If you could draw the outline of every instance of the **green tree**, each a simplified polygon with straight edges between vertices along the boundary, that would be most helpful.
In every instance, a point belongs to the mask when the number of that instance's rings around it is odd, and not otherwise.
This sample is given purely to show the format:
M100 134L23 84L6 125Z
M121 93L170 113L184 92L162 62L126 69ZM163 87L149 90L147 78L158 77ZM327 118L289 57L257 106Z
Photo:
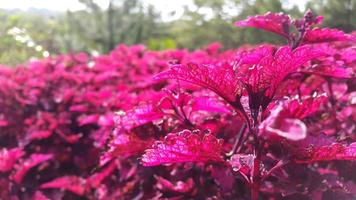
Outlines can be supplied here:
M318 14L324 16L324 25L328 27L337 28L345 31L346 32L353 32L356 28L356 0L311 0L307 3L307 7L312 9Z

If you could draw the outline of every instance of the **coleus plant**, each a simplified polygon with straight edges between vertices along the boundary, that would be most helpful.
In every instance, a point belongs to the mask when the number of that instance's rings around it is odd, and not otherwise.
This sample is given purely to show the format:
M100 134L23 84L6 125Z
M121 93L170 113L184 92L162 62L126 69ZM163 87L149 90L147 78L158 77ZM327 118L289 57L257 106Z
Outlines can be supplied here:
M309 10L302 19L292 20L288 15L271 13L261 16L254 16L242 21L236 22L237 26L258 28L273 32L286 38L288 42L287 46L276 47L271 45L258 47L248 51L240 51L233 62L226 62L222 61L202 64L192 62L172 64L170 69L159 74L154 78L158 80L167 79L175 79L198 85L215 93L236 111L241 120L242 126L238 134L230 152L224 154L222 146L223 139L219 139L212 133L203 134L194 127L175 133L170 133L161 141L156 142L142 157L142 163L146 166L152 166L170 163L197 162L216 165L224 165L239 173L245 183L250 189L250 198L256 200L260 198L260 193L269 184L273 186L273 182L281 178L274 172L281 171L287 165L296 165L300 163L308 163L312 169L313 162L341 160L356 160L356 144L352 135L346 134L342 140L336 139L332 142L315 142L318 137L324 137L322 128L310 133L306 119L320 112L330 112L333 108L335 114L338 106L333 98L333 89L328 90L332 108L328 108L325 93L314 92L310 95L297 94L293 96L286 96L282 93L277 92L281 83L295 73L303 73L302 69L308 69L316 59L323 60L330 53L319 46L309 44L328 42L352 40L352 36L335 29L321 28L315 28L313 26L321 23L322 17L316 16ZM336 70L336 66L328 66L332 72L334 78L351 78L343 75L345 70ZM333 133L334 137L340 134L342 128ZM330 88L331 80L326 77ZM243 101L244 96L248 99L248 103ZM353 191L349 198L355 198ZM332 168L332 164L328 164L327 168ZM310 69L311 75L315 70ZM310 190L306 186L304 190Z
M287 40L287 46L278 46L266 44L261 46L246 45L237 49L221 51L218 42L190 53L186 50L148 51L141 44L130 47L121 44L109 54L91 58L85 54L57 56L38 61L13 69L0 66L0 199L266 199L356 199L355 151L356 92L354 72L356 68L355 34L346 34L336 29L318 28L323 18L308 11L303 18L295 20L284 14L269 13L237 22L236 26L259 28L279 34Z

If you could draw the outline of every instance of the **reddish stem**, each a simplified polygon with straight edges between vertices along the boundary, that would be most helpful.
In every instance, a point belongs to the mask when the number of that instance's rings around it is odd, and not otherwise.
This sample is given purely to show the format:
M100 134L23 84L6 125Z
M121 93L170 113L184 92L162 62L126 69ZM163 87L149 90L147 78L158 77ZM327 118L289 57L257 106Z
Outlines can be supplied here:
M255 146L254 155L255 157L253 163L253 167L251 177L252 175L251 182L251 199L254 200L258 200L261 182L260 166L261 164L261 155L263 144L260 143L257 136L256 136L255 141ZM258 134L254 134L256 135Z
M234 154L236 153L237 149L241 146L242 142L242 138L246 129L246 124L243 124L236 138L233 148L227 155L229 157L230 157Z
M254 160L252 173L252 177L251 194L251 199L254 200L258 200L260 187L260 180L261 182L260 175L260 157L257 155L259 154L258 152Z

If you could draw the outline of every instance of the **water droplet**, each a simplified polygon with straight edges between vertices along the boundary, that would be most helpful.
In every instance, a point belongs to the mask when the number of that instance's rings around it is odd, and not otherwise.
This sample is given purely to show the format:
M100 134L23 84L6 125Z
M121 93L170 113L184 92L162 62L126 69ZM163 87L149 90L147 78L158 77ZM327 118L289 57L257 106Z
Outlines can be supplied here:
M233 167L233 169L232 167L233 171L237 172L238 171L241 169L238 167Z

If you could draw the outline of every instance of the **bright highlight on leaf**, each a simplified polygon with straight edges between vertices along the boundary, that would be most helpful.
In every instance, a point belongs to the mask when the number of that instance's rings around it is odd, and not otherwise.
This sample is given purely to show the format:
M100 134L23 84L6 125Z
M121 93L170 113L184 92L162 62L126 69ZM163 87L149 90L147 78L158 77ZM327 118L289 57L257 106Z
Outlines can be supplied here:
M287 38L289 37L289 30L291 23L291 21L290 16L282 13L273 13L269 12L264 15L251 16L244 20L236 22L235 25L239 27L251 27L265 30L271 32L275 33L284 37Z
M173 163L196 162L224 162L221 155L222 151L222 140L217 139L216 137L210 134L205 134L197 131L193 132L188 130L184 130L178 133L171 133L166 136L163 141L158 141L153 145L152 149L147 149L141 160L144 166L153 166L163 164Z

